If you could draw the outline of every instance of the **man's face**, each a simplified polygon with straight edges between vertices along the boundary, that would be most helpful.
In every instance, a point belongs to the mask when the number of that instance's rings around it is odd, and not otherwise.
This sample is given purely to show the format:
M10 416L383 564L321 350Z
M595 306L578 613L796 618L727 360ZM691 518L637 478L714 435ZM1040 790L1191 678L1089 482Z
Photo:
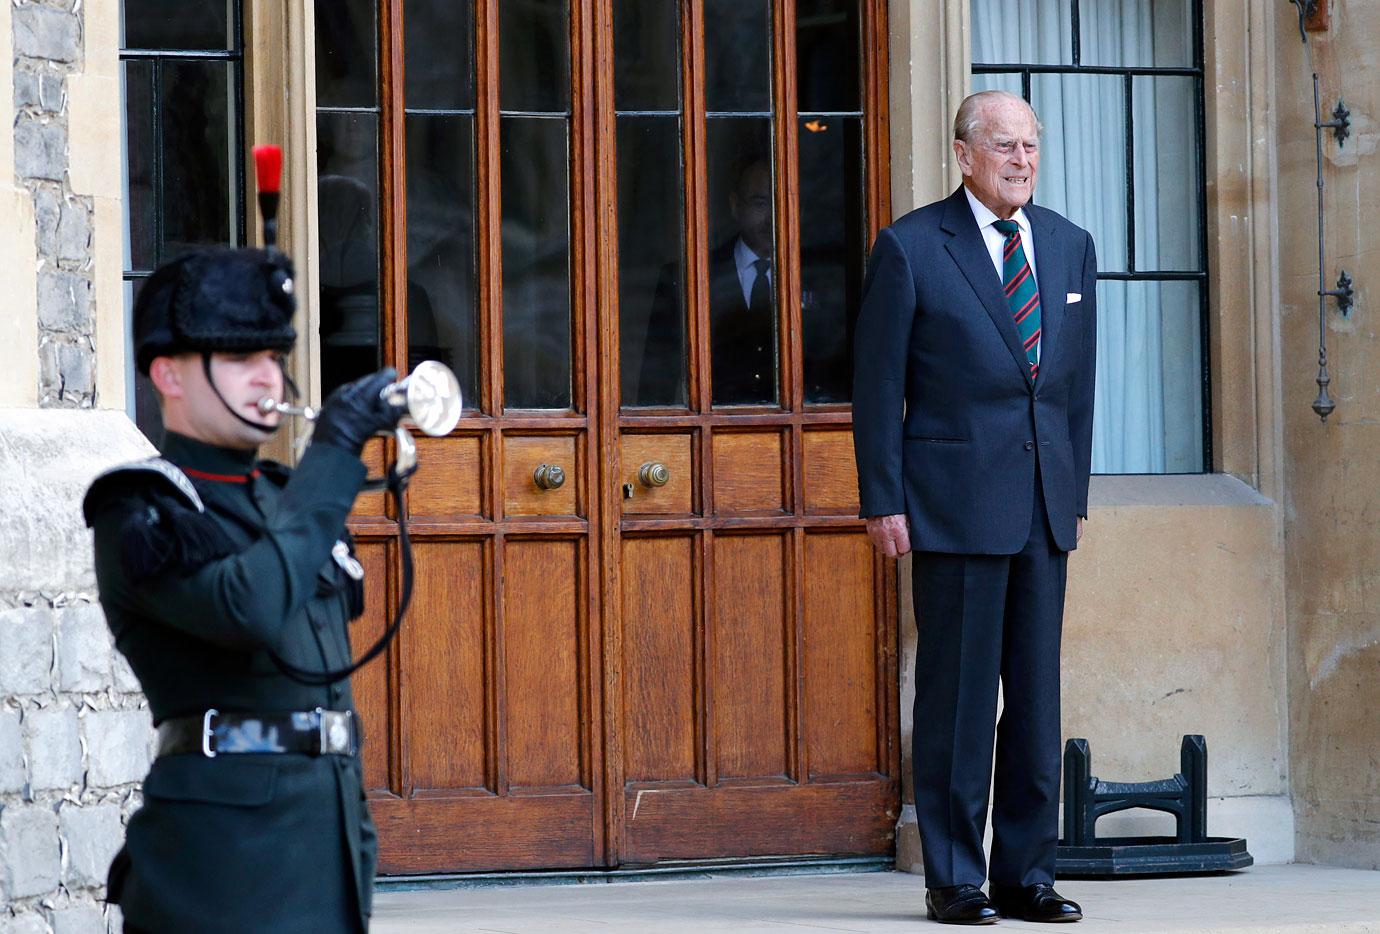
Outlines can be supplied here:
M1020 101L998 100L986 105L981 114L980 124L968 141L955 140L954 149L966 184L975 197L1001 218L1008 218L1031 199L1035 187L1039 161L1038 125L1031 110Z
M747 168L730 198L730 212L738 226L742 240L760 257L770 259L773 253L773 201L770 169L765 163L757 162Z
M283 397L283 372L278 351L263 350L243 353L215 353L211 355L210 372L215 384L214 389L207 381L201 355L192 353L155 359L150 373L163 397L164 420L168 428L202 441L224 447L246 449L257 447L271 437L271 432L254 428L234 417L225 405L249 421L276 428L281 417L278 412L262 413L258 407L259 400L267 397L280 402ZM216 389L224 400L217 398Z

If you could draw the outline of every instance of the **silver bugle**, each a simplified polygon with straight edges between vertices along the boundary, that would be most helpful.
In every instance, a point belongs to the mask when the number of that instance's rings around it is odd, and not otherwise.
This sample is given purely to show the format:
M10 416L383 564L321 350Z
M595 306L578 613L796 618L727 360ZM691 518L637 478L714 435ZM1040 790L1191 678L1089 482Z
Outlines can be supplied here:
M463 408L462 396L458 380L451 369L438 361L429 360L421 363L405 378L382 388L379 397L400 406L405 405L409 416L421 431L431 436L444 436L452 431L460 419ZM257 407L264 415L273 412L296 416L312 421L319 417L320 408L308 406L295 406L266 397L258 402Z

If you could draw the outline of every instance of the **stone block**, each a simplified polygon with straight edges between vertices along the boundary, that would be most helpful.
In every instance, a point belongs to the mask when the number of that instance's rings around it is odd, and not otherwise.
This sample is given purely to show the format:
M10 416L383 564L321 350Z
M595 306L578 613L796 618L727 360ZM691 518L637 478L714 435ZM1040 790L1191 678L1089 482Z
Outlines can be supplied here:
M14 35L14 51L15 55L66 63L77 62L81 51L80 20L76 14L33 3L25 3L15 7L12 12L12 24Z
M56 707L47 709L30 710L24 715L23 726L29 754L31 786L37 790L65 789L80 783L82 778L82 753L79 735L77 710L71 707Z
M0 795L14 793L21 791L25 782L25 771L20 717L17 711L0 709Z
M65 125L59 121L35 116L21 112L15 123L15 171L20 178L62 181L67 165L67 134Z
M84 202L69 200L61 204L60 219L56 229L56 254L58 259L83 262L88 259L91 237L90 213Z
M101 909L95 904L76 903L53 912L51 918L53 934L106 934L107 926Z
M0 917L0 934L49 934L50 929L41 914L36 911L25 911L12 917Z
M50 807L41 804L6 808L0 816L0 864L8 897L23 898L46 894L57 888L61 873L61 856L57 816Z
M70 272L50 269L40 273L38 279L39 322L41 326L53 331L65 332L90 333L92 325L91 308L91 283L81 276Z
M25 72L21 71L14 74L14 103L17 110L29 109L44 113L55 115L61 113L63 102L63 82L61 76L44 73Z
M57 610L58 624L57 659L58 686L61 691L82 692L93 692L105 689L111 682L111 639L101 608L95 604L84 604Z
M53 615L47 608L18 608L0 611L0 695L20 695L47 691L50 687L53 664ZM0 532L0 545L5 544Z
M61 199L57 192L48 187L38 187L33 194L38 250L41 255L52 256L57 253L57 231L61 216Z
M130 710L108 710L89 713L85 719L85 734L88 751L88 785L95 787L111 787L141 781L147 773L150 764L151 742L151 718L148 710L134 709Z
M122 843L124 834L119 805L115 804L82 806L64 804L59 814L61 831L66 840L68 856L64 882L68 889L101 887L104 883L111 862Z
M122 693L142 693L142 687L124 655L117 650L112 653L112 661L113 683L116 691Z

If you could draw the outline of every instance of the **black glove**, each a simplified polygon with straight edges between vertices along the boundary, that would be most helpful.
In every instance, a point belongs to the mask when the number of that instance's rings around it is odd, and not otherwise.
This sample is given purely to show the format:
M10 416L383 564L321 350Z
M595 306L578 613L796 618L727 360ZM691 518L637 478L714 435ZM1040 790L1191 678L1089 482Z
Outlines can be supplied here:
M396 380L396 371L390 367L337 388L328 398L323 405L313 433L313 443L327 444L359 456L366 441L377 432L392 430L407 412L406 404L394 404L381 397L382 391Z

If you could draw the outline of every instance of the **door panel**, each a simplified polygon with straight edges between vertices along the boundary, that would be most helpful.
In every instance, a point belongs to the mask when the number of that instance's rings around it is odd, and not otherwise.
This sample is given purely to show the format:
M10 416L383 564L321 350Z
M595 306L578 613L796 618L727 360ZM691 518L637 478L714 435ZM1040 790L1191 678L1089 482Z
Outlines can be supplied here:
M582 717L583 672L590 667L581 635L587 622L581 610L585 588L582 548L577 540L510 540L507 544L505 566L504 660L507 733L507 775L509 787L515 791L567 787L589 790L583 752L589 745L588 720Z
M577 515L582 497L580 488L583 460L577 456L577 438L573 436L561 437L529 437L508 435L504 437L505 514L509 516ZM560 468L562 481L555 489L538 486L537 471L543 466Z
M859 510L856 462L851 430L808 430L804 432L804 492L806 512L812 515L856 515Z
M690 435L647 435L632 434L621 437L621 462L620 489L624 514L688 514L692 511L694 475L692 457L692 439ZM661 486L650 484L642 478L643 467L652 468L659 464L667 469L667 481Z
M804 713L808 773L809 777L881 774L887 769L880 752L878 730L878 647L883 643L877 628L878 606L875 599L874 552L866 536L856 534L814 533L805 535L805 561L807 570L804 600L805 694Z
M629 783L644 781L695 782L698 776L698 736L696 689L699 608L695 588L698 567L696 537L688 536L657 538L625 538L622 543L624 690L622 709L626 778Z
M485 478L481 466L488 460L483 450L486 438L480 434L442 439L423 438L417 439L417 457L426 466L416 474L410 486L409 505L414 514L422 516L451 517L479 517L488 513L484 505Z
M717 778L722 782L738 778L786 778L790 771L791 747L788 685L788 648L792 638L786 601L791 575L789 538L779 534L716 536L714 544L713 707Z
M405 678L402 693L402 718L405 728L410 793L433 794L448 789L494 789L486 743L486 634L490 627L486 589L487 545L481 541L453 542L420 541L414 544L415 577L412 618L401 636L401 663Z
M786 443L781 430L776 431L743 433L719 431L713 435L714 465L714 505L717 514L781 514L785 509L785 491L788 477Z

